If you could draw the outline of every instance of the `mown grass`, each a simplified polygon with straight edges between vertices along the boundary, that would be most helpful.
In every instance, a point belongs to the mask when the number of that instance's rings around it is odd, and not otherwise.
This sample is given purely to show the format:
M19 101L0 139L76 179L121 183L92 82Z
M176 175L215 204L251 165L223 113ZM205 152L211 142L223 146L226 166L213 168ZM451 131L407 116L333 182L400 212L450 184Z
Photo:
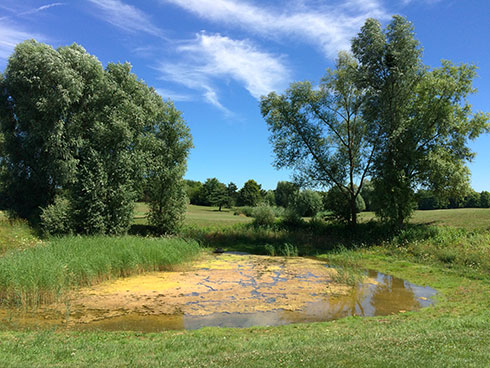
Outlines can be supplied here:
M73 236L54 239L42 245L9 252L0 258L0 300L4 305L27 306L33 306L57 300L65 293L74 288L90 285L109 279L147 271L166 270L175 265L190 260L199 253L200 247L196 242L176 239L126 237L77 237Z
M201 206L193 205L188 205L187 208L184 224L188 226L208 227L211 226L223 228L232 226L236 224L247 223L252 222L251 218L241 215L234 215L234 210L228 208L224 208L224 206L220 212L218 207ZM148 210L147 204L141 202L137 202L135 207L134 218L134 223L138 225L144 225L148 223L146 218Z
M447 226L461 228L468 230L490 230L490 209L472 208L463 208L459 209L426 210L416 210L409 222L412 224L419 224L443 226ZM366 222L374 219L374 212L364 212L360 214L360 221Z
M482 275L482 280L469 279L459 272L437 264L423 265L408 261L398 256L387 256L379 246L366 249L335 251L335 259L355 260L362 267L375 269L401 277L419 285L429 285L439 290L438 304L418 311L380 317L350 317L336 321L273 327L262 327L242 329L218 328L206 328L195 331L170 331L148 334L125 332L75 332L44 330L23 332L15 331L0 332L0 367L87 367L153 367L157 366L178 367L418 367L426 366L443 367L486 367L490 365L488 350L490 342L490 312L488 308L490 283L488 275Z

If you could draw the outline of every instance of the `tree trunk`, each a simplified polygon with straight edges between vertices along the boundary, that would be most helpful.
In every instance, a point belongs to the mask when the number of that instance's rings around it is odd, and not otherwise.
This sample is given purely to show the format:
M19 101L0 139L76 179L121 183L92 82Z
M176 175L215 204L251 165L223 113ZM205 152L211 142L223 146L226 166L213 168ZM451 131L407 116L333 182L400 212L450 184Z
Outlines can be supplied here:
M354 197L352 198L351 196L350 203L351 216L351 220L350 224L352 228L355 228L357 225L357 215L356 202L356 198Z

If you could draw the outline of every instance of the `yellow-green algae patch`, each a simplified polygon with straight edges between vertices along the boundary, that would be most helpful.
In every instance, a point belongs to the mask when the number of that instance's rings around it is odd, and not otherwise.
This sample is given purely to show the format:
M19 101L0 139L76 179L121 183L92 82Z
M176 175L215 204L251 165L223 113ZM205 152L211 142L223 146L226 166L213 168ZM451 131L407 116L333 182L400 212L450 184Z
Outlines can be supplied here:
M208 254L190 266L186 271L162 272L155 272L102 283L94 287L84 288L72 296L69 303L73 322L86 322L128 313L137 313L151 315L185 314L191 316L203 316L218 313L250 313L275 310L296 311L304 309L307 304L329 295L345 295L351 290L350 286L333 283L332 277L336 271L318 260L295 257L289 258L247 255L224 254L220 255Z
M11 328L63 326L80 329L130 330L153 332L167 329L198 328L205 326L219 326L240 327L333 320L350 315L384 315L418 309L431 304L435 290L411 284L403 280L368 270L363 283L353 286L342 285L333 281L339 279L336 270L315 259L226 254L221 255L207 254L197 261L173 272L156 272L110 281L74 292L64 303L46 306L35 312L0 311L0 326Z

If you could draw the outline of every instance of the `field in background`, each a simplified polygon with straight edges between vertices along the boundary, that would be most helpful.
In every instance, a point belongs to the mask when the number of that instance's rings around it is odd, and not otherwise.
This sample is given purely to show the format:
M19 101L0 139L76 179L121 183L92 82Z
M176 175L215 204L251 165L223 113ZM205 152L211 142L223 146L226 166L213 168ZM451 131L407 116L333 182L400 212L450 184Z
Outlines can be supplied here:
M490 230L490 209L470 208L464 208L460 209L453 209L416 211L409 223L456 227L468 230L478 230L476 229ZM218 207L213 207L189 205L187 210L185 224L207 227L209 226L220 227L225 227L239 223L250 223L252 219L244 216L236 216L233 209L223 208L221 212L218 211ZM135 223L140 224L146 224L147 205L144 203L137 203L135 209ZM362 212L359 217L361 222L365 222L374 219L374 212Z
M251 218L234 215L234 209L222 208L222 211L218 211L218 207L213 207L192 205L188 205L187 208L185 222L186 225L193 225L203 227L208 227L212 226L225 227L241 223L247 223L251 222ZM137 224L146 224L146 214L148 211L148 207L146 203L138 202L135 207L134 218L134 222Z

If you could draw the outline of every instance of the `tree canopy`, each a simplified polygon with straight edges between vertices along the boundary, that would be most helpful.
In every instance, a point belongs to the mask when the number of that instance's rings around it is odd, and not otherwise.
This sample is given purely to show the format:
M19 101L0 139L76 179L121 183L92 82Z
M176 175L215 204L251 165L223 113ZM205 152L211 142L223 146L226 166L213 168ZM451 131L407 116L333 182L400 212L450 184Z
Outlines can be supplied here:
M431 70L422 63L422 50L415 38L412 24L400 16L394 16L392 22L383 30L379 22L373 19L368 19L358 35L352 42L352 51L359 63L357 74L358 86L365 92L366 100L363 106L363 114L368 126L371 144L375 147L372 176L376 196L380 205L376 206L377 215L396 226L401 226L414 210L415 190L421 186L432 190L440 196L459 193L463 194L468 190L469 172L466 164L474 155L466 143L488 129L488 114L473 113L467 97L476 90L471 86L476 73L476 66L464 64L456 66L448 61L442 61L442 66Z
M363 181L369 173L374 149L368 139L366 125L362 112L364 98L363 91L357 87L357 62L349 53L341 52L338 57L335 69L328 69L317 90L310 82L293 83L282 96L273 92L261 99L261 110L271 133L270 141L272 142L276 158L274 163L277 168L287 167L295 170L295 182L309 186L338 187L350 208L349 222L355 225L357 220L356 200L362 188Z
M5 141L2 159L7 207L11 214L39 222L42 212L57 213L47 208L63 204L70 230L79 233L120 233L127 230L132 219L133 205L144 187L148 191L150 205L150 222L164 232L174 232L182 217L185 198L182 182L188 152L192 144L188 128L171 102L166 102L152 89L134 75L129 64L110 64L104 69L99 61L76 44L56 49L35 41L27 41L18 45L10 58L0 85L0 122Z
M468 191L469 171L466 164L474 155L466 143L488 129L488 114L473 112L466 98L476 90L471 86L477 71L475 65L454 65L448 61L442 61L442 66L431 70L422 63L422 51L415 37L411 23L401 16L394 16L390 24L383 30L379 22L369 18L352 42L352 54L340 53L335 70L329 70L317 90L310 82L293 83L283 95L272 93L261 99L261 110L271 133L270 139L274 149L276 168L293 168L297 182L312 186L337 187L348 199L350 210L349 223L356 225L356 199L361 192L365 178L370 178L373 186L372 202L378 216L398 228L405 222L415 207L415 193L418 188L430 189L441 197L463 195Z

